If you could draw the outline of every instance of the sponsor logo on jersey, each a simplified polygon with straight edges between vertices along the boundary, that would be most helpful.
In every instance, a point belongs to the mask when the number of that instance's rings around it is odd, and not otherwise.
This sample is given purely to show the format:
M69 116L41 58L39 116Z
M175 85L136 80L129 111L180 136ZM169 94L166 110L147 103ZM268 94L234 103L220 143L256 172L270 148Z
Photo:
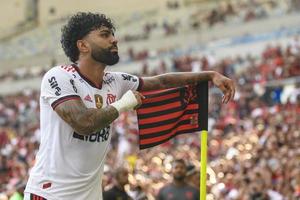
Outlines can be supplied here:
M61 88L59 87L55 77L53 76L49 79L48 80L49 84L50 82L50 87L53 89L55 89L55 95L57 96L61 95Z
M74 138L85 141L90 142L104 142L108 140L110 132L110 126L109 126L105 127L105 128L101 130L96 132L89 135L84 136L79 134L75 132L73 134L73 138Z
M74 91L76 92L74 93L77 93L77 89L75 85L75 83L73 79L70 79L70 82L72 86Z
M107 94L107 96L106 101L107 105L111 105L110 104L115 102L116 100L116 95L111 94Z
M96 108L100 109L101 107L102 109L103 104L103 100L102 96L101 96L97 94L94 95Z
M114 77L109 74L111 73L106 73L105 75L105 79L103 81L104 84L109 84L114 81L115 81L115 78Z
M137 78L134 77L128 74L122 74L123 80L135 82L137 81Z
M91 97L89 96L91 95L86 95L88 96L85 96L84 100L91 102L93 102Z

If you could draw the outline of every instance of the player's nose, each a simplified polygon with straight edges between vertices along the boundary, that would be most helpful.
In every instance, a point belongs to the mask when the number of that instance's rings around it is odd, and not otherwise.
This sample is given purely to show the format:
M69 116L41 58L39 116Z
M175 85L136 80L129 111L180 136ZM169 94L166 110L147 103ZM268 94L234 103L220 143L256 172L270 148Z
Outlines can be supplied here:
M112 42L115 46L116 45L118 44L118 40L114 35L112 38Z

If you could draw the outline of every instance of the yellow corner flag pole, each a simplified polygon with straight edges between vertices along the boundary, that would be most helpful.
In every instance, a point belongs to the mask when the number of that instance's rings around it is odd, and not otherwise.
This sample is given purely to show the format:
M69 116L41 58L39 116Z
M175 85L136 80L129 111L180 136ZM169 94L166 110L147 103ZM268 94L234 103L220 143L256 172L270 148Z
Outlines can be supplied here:
M201 132L201 155L200 160L201 164L200 169L200 200L206 200L206 183L207 175L206 177L207 165L207 153L208 123L208 98L209 100L208 82L206 81L204 82L198 83L198 87L197 94L199 98L198 101L201 106L199 110L199 124Z
M201 133L201 156L200 161L201 159L200 178L200 200L206 200L206 190L207 168L207 137L208 133L207 130L202 130Z

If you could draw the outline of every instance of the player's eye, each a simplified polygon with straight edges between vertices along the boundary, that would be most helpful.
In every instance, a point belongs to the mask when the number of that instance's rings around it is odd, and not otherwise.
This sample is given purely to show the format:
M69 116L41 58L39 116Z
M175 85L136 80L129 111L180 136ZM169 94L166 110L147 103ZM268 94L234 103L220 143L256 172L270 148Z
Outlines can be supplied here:
M106 38L109 37L110 34L108 33L102 33L101 36L102 37Z

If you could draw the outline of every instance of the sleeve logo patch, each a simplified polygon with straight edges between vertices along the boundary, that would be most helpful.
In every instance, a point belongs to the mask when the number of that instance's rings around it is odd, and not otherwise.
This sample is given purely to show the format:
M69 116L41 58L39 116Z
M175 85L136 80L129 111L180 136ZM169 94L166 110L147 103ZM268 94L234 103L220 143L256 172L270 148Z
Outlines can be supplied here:
M55 77L53 76L49 79L48 80L49 84L50 82L50 87L53 89L55 89L55 95L57 96L61 95L61 88L59 87Z
M77 93L77 89L75 85L75 83L73 79L70 79L70 82L72 86L75 93Z
M130 75L126 74L122 74L123 80L131 81L135 82L138 80L136 78Z

